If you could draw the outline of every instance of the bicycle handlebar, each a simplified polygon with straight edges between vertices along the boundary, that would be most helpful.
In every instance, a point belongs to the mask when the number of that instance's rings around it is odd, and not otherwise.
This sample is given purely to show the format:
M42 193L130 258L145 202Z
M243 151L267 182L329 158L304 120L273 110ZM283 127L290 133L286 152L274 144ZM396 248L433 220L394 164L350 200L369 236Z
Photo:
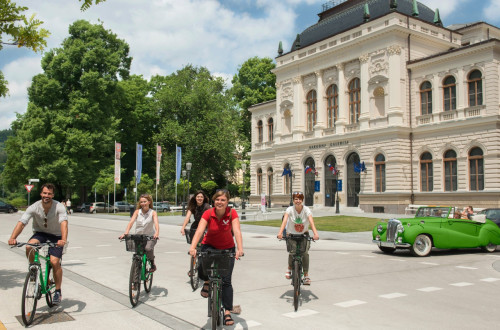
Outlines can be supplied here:
M283 240L296 239L294 240L302 239L306 239L306 240L315 242L316 240L308 235L302 234L290 234L286 236L281 237L283 238L278 240Z
M236 256L236 252L231 252L227 250L210 250L206 251L197 251L197 256L202 256L200 257L209 256L221 256L234 257ZM245 255L243 254L239 257L243 257ZM188 255L190 254L188 251Z
M33 243L23 242L19 242L12 246L10 247L12 248L17 247L21 247L26 245L29 246L39 249L46 245L50 247L57 247L59 246L55 243L48 241L47 242L41 243Z
M127 239L145 239L149 241L150 240L158 240L158 238L154 238L154 236L146 235L134 234L130 234L128 235L124 235L123 238L117 238L121 241L123 241Z

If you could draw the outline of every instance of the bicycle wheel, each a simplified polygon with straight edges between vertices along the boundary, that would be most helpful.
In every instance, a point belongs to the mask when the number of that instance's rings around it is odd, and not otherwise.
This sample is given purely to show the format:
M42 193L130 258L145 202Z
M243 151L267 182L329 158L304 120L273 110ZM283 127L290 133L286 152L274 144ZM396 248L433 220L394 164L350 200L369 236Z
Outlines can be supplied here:
M299 262L294 260L293 276L294 296L293 300L295 312L296 311L298 310L299 297L300 293L300 271Z
M220 299L218 289L218 285L213 284L212 287L211 294L212 298L211 303L211 319L212 329L216 329L218 324L220 324L219 315L219 311L220 307L219 300Z
M140 283L141 275L142 261L138 260L134 258L132 262L131 271L130 269L129 288L129 295L130 301L133 307L137 305L139 297L140 292L140 288L141 282Z
M23 289L22 308L22 319L25 326L29 326L32 322L34 318L36 312L37 300L38 293L40 290L37 286L37 281L39 274L38 268L35 270L30 270L27 275L25 281Z
M144 284L144 288L147 293L149 293L151 290L153 279L153 275L155 274L149 271L151 269L152 265L151 261L147 259L146 263L147 267L146 268Z
M54 306L53 301L53 296L55 292L55 281L53 277L53 272L52 268L49 263L47 280L46 287L46 294L45 296L47 304L50 308Z
M191 256L190 265L190 281L193 291L196 291L199 286L200 278L199 280L198 273L198 258L195 256Z

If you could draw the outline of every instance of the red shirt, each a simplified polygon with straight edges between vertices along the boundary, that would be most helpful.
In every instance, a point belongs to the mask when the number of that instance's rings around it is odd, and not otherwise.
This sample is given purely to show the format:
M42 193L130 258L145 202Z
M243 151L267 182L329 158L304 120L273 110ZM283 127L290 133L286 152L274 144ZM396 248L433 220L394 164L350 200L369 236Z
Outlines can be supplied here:
M206 244L211 246L217 249L228 249L234 247L235 245L232 232L232 221L238 217L237 212L233 209L228 207L223 217L219 220L216 215L214 207L204 212L201 218L207 221L207 232L201 244Z

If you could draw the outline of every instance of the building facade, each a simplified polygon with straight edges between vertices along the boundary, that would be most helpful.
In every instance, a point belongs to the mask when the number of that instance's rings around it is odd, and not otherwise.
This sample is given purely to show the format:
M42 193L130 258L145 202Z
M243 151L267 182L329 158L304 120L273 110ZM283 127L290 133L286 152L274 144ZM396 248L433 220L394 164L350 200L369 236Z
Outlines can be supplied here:
M358 207L367 212L402 213L409 204L472 205L476 207L500 207L500 110L499 89L500 29L483 22L443 27L438 13L413 0L346 0L325 5L318 22L298 35L289 52L283 53L280 48L275 67L277 94L276 100L252 106L251 192L250 203L260 203L263 193L273 206L290 204L292 190L305 192L305 205L333 207L339 202L341 207Z

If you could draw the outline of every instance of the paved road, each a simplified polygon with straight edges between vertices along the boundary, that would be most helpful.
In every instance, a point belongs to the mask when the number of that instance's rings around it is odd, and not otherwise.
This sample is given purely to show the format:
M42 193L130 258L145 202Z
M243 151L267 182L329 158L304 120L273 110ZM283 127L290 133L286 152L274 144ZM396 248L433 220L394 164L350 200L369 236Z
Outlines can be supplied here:
M242 313L235 316L236 326L226 328L245 329L253 328L264 329L288 328L293 329L394 329L403 327L407 329L485 329L496 328L500 321L500 316L495 309L500 288L500 252L488 254L476 249L457 252L435 250L429 258L416 258L404 251L391 255L383 255L371 242L370 233L343 234L337 233L320 233L321 240L313 244L310 255L312 286L304 288L301 305L297 313L293 312L290 280L284 279L287 257L284 243L275 240L276 228L242 225L246 257L236 263L233 277L235 292L235 303L242 306ZM70 244L64 259L63 303L53 311L48 309L43 299L39 301L37 320L39 329L103 329L116 328L139 329L193 329L208 328L207 303L197 292L192 292L186 274L188 267L187 244L179 232L181 217L161 217L161 238L156 248L158 270L155 274L152 291L149 295L142 293L140 305L132 309L128 300L127 287L131 255L117 239L126 227L127 217L74 214L70 220ZM18 215L0 215L0 263L0 320L7 329L23 328L17 318L20 314L20 298L26 270L26 262L21 249L10 249L5 243L18 219ZM27 228L19 240L27 240L30 234Z

